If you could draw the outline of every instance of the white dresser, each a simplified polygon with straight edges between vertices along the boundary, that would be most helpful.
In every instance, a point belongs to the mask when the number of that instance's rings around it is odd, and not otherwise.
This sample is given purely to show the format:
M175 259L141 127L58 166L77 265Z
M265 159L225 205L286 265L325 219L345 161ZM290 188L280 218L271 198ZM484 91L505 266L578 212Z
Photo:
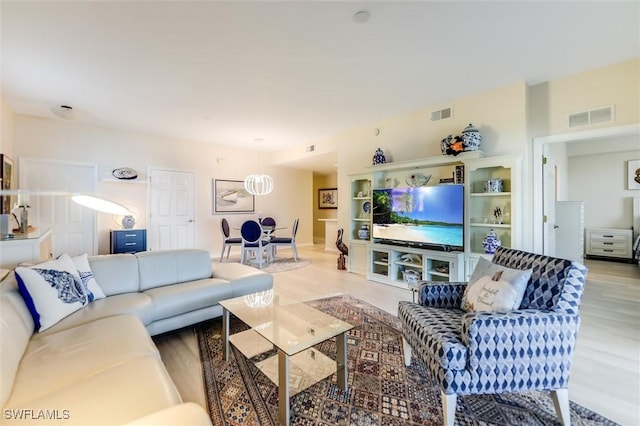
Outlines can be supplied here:
M632 259L632 247L633 239L632 230L623 229L601 228L586 228L586 254L590 256L608 257L624 259Z

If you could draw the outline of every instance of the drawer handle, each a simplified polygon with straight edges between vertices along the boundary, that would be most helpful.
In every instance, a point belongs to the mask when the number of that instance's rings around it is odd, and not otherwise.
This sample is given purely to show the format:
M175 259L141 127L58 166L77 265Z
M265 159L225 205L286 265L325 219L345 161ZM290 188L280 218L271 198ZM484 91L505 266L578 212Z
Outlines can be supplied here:
M614 250L608 249L603 249L603 251L608 252L614 252Z
M125 237L135 237L138 235L134 233L135 234L125 234Z
M611 235L603 235L604 238L612 238L615 236Z
M136 245L138 244L135 242L128 242L123 245L127 246L131 246Z
M611 242L603 242L604 245L612 245L615 243Z

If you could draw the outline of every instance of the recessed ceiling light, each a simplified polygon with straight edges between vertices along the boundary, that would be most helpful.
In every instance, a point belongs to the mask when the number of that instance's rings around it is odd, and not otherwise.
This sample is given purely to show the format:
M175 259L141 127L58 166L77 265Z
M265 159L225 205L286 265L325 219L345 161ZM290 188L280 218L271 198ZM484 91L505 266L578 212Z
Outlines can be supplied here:
M364 23L368 21L370 17L370 12L363 10L357 12L353 15L352 20L357 23Z

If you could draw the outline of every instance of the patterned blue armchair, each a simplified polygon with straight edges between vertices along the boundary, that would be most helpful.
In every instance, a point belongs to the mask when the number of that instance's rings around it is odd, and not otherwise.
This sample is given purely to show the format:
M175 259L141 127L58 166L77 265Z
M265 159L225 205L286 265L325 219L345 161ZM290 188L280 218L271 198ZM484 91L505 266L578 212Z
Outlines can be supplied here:
M420 287L419 303L399 302L399 315L402 325L406 365L410 365L412 353L423 361L441 386L442 406L445 426L454 424L457 395L486 394L532 390L550 390L559 420L565 425L570 425L568 383L574 349L580 322L579 307L587 270L581 263L505 248L498 248L492 262L498 265L520 270L533 269L519 310L504 312L465 312L460 307L466 283L427 282Z

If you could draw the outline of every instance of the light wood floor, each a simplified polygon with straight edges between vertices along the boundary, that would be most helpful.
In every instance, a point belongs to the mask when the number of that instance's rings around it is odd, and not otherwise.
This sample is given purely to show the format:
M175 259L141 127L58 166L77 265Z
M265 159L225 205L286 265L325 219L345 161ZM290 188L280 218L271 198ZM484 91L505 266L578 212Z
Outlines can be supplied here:
M614 262L589 260L585 262L589 269L588 280L582 303L582 323L575 354L569 392L570 399L611 419L624 425L640 425L640 270L636 265ZM312 265L296 270L274 274L274 286L275 290L290 297L303 301L345 293L353 295L393 314L397 314L397 305L400 300L412 300L410 291L368 281L361 276L337 270L336 265L337 254L324 251L324 246L299 247L300 257L312 259ZM195 335L192 329L187 329L154 338L165 364L184 400L206 405L203 388L202 375Z

